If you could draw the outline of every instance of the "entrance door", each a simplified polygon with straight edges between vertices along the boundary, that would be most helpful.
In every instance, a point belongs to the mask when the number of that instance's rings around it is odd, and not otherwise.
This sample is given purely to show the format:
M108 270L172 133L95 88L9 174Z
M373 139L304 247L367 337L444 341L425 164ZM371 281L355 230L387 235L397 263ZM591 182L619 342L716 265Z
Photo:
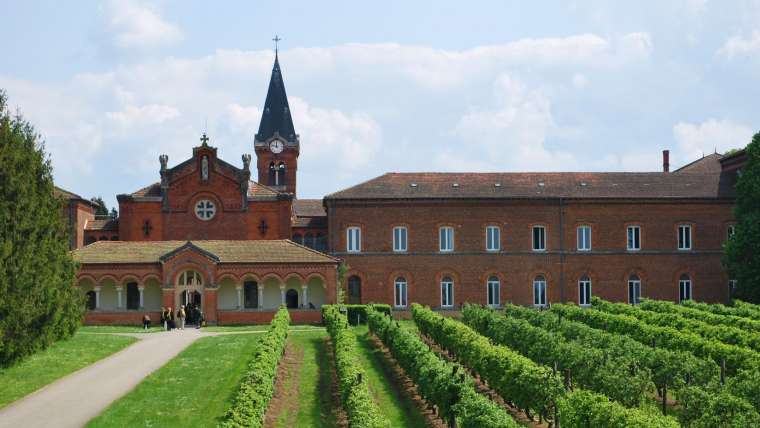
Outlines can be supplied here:
M348 304L361 304L361 279L357 276L351 276L348 280Z
M298 308L298 293L297 291L293 289L289 289L286 293L286 305L288 309L294 309Z

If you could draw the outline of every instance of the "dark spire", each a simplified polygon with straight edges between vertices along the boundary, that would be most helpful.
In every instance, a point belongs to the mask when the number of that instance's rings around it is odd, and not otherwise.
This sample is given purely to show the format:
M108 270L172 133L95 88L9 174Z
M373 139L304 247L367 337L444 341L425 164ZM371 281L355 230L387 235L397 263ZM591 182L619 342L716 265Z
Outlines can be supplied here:
M274 136L275 132L282 138L290 142L297 142L297 136L295 132L280 67L277 52L276 53L275 59L261 120L259 129L255 139L262 142Z

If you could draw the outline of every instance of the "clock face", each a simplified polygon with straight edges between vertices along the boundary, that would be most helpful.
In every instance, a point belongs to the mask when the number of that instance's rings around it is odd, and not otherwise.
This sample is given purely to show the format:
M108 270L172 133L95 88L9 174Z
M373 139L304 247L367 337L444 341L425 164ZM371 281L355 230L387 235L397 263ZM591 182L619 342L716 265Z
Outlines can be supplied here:
M282 141L276 139L272 141L271 141L269 145L270 151L276 154L278 154L282 152L284 148L284 145Z

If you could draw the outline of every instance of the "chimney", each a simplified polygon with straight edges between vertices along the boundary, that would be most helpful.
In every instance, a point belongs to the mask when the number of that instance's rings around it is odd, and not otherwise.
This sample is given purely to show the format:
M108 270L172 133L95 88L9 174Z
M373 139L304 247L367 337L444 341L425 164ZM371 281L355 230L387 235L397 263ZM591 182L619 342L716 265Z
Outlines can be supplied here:
M663 172L668 173L669 171L669 150L663 150L662 154L663 160Z

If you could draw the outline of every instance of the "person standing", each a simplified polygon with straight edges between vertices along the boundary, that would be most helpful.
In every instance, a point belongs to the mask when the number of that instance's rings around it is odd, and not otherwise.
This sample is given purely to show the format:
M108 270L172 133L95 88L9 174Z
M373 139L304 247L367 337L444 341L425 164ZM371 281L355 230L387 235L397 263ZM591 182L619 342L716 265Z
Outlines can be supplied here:
M167 328L168 330L168 321L166 315L166 309L165 307L161 307L161 324L166 332Z
M185 321L186 317L185 306L181 305L180 309L177 312L177 318L179 321L179 329L184 330Z
M148 330L150 326L151 320L149 315L147 314L145 314L143 318L143 326L144 330Z

